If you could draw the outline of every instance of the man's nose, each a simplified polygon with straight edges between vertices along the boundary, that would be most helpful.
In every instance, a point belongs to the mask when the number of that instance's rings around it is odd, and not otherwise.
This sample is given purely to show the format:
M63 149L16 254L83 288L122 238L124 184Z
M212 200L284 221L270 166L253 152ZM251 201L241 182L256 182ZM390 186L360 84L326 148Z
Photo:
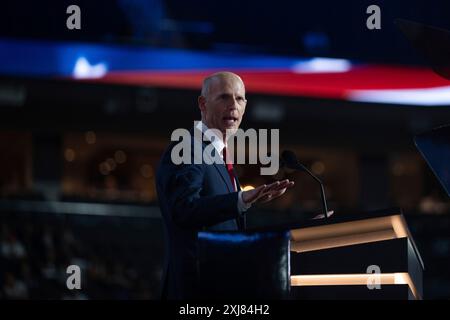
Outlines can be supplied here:
M238 101L236 97L231 97L230 102L228 106L231 110L237 109L239 105Z

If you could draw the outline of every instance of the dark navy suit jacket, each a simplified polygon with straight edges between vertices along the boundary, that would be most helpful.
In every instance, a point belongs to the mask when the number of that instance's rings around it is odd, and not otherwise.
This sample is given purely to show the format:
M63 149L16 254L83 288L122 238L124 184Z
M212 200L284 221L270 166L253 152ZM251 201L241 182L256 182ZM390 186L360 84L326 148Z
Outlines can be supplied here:
M161 159L157 174L157 192L165 228L166 242L166 253L164 265L162 299L177 299L195 298L198 277L197 266L198 249L197 232L207 230L237 230L245 228L245 217L238 210L238 192L234 191L229 175L223 163L213 164L183 164L175 165L171 159L171 151L176 143L172 143L165 151ZM193 163L194 151L194 144L191 138L191 163ZM201 142L202 151L210 142ZM236 176L238 190L240 189ZM194 128L191 132L193 138L193 132Z

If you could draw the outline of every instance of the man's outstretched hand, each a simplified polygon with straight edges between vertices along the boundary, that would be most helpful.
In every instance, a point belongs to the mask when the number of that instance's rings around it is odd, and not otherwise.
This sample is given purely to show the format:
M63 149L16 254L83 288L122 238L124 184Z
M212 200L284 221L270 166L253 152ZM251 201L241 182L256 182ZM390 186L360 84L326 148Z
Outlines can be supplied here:
M254 189L242 192L242 197L243 201L247 204L252 204L257 202L260 203L264 203L270 201L279 197L284 194L286 190L294 186L294 181L290 181L289 178L281 181L277 181L268 185L262 185Z

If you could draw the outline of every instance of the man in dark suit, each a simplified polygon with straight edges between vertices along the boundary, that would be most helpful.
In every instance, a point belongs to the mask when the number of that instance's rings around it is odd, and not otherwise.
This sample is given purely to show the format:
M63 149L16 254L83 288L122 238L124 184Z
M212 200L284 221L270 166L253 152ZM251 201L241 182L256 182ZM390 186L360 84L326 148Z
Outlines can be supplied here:
M284 194L294 183L288 180L278 181L268 185L263 185L251 190L242 192L227 152L227 134L238 129L245 111L246 103L244 83L238 75L230 72L220 72L207 77L203 82L202 91L198 101L202 121L197 123L191 131L191 146L190 163L174 164L172 151L176 143L169 145L162 157L157 174L157 191L164 222L167 240L163 284L163 298L174 299L192 298L196 296L195 292L197 277L197 232L204 230L243 230L245 226L245 213L253 203L269 201ZM195 153L196 143L203 151L209 146L213 146L210 158L219 157L228 161L217 162L195 161Z

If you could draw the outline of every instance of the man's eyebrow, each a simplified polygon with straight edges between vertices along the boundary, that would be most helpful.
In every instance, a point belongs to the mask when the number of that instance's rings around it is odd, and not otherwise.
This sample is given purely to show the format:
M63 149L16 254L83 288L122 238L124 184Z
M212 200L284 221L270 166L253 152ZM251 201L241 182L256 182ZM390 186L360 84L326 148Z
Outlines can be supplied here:
M221 93L220 93L216 96L219 97L225 97L234 95L231 93L223 92ZM241 98L245 98L245 94L237 94L236 96Z
M231 93L223 92L221 93L220 93L216 96L219 97L227 97L233 95Z

